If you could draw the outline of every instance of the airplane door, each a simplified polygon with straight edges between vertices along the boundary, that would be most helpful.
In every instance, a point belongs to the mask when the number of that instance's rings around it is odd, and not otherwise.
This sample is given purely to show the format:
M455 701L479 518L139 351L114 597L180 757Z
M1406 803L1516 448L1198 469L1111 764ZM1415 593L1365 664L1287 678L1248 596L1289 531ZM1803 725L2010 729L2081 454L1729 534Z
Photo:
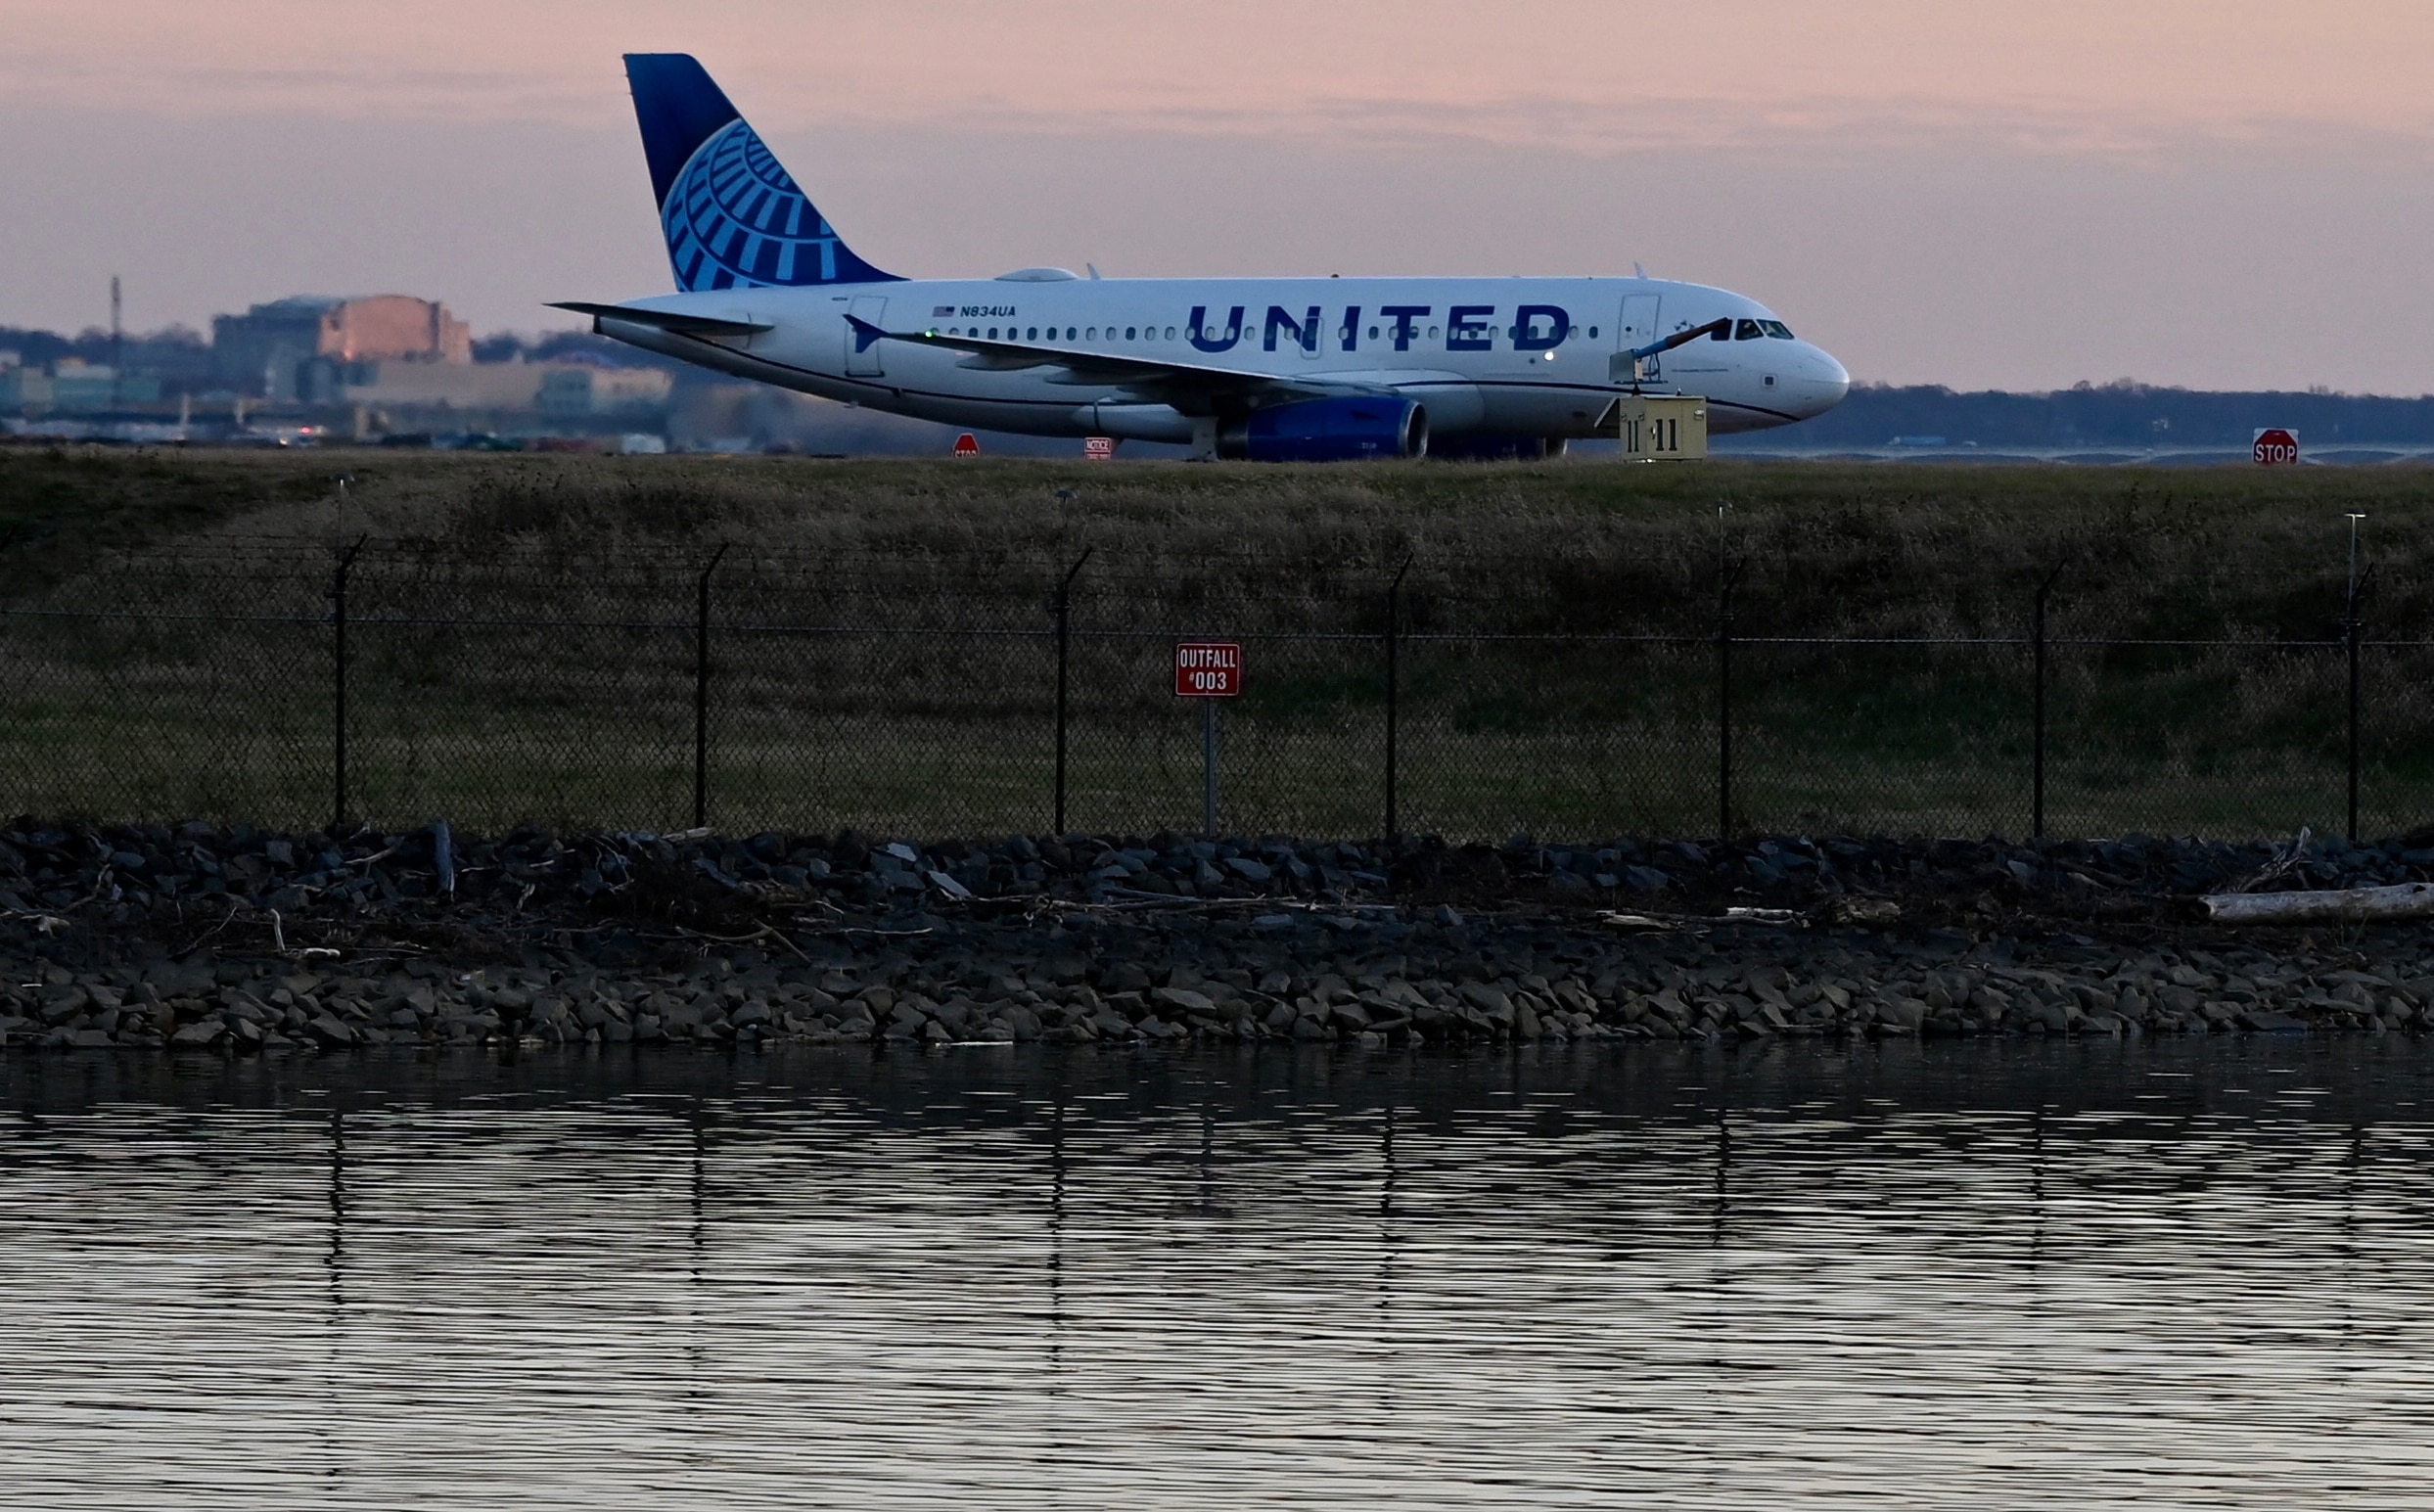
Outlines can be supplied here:
M845 372L850 376L880 376L884 375L882 342L869 339L867 333L859 332L849 322L845 331ZM884 329L887 298L877 297L860 297L852 299L849 307L853 318Z
M1659 340L1658 324L1662 297L1650 295L1634 295L1624 298L1617 328L1617 353L1627 352ZM1662 381L1661 356L1645 359L1639 374L1645 381ZM1629 382L1632 376L1629 365L1618 357L1616 382Z

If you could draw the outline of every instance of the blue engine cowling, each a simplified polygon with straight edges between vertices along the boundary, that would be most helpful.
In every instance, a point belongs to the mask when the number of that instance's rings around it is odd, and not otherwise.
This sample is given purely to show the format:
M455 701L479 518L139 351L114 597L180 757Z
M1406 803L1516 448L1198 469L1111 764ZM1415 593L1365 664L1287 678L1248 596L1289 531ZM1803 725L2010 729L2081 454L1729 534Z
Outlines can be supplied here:
M1405 398L1350 396L1300 401L1253 411L1239 433L1239 454L1253 461L1303 462L1415 458L1425 454L1429 443L1424 406Z

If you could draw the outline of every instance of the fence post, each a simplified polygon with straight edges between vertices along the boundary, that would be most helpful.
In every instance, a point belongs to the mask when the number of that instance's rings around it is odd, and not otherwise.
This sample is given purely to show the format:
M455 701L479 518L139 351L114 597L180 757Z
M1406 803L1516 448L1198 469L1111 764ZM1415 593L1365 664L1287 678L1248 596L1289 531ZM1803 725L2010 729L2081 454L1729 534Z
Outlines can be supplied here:
M1399 589L1413 560L1408 552L1388 587L1385 637L1386 664L1385 835L1391 844L1400 833L1399 824L1398 752L1399 744Z
M710 669L709 645L712 577L732 542L722 542L700 573L698 581L695 684L695 752L693 827L699 829L707 827L709 686Z
M1732 696L1733 590L1741 567L1736 563L1722 576L1717 635L1719 687L1719 841L1728 840L1732 832L1732 781L1733 771L1731 701Z
M362 537L341 552L333 581L334 679L333 816L330 830L335 837L345 820L347 792L348 615L347 610L347 589L350 571L368 537Z
M2359 839L2360 778L2360 657L2362 630L2360 604L2365 581L2359 570L2360 526L2365 515L2354 511L2346 514L2350 527L2347 584L2343 629L2347 665L2347 838L2354 846Z
M1056 651L1055 752L1052 834L1062 836L1066 831L1067 753L1069 667L1070 595L1072 583L1089 558L1094 547L1086 547L1060 581L1054 605Z
M2058 562L2041 582L2035 594L2033 621L2034 666L2032 839L2042 840L2045 835L2046 784L2047 609L2049 592L2066 565Z

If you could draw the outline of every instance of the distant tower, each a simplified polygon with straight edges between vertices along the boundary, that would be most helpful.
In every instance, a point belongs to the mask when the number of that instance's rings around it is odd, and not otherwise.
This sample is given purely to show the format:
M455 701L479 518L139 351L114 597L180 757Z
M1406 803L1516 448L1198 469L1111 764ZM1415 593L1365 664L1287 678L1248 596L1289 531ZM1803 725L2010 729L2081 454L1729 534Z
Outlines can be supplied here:
M120 377L122 341L120 277L115 273L111 280L111 336L110 360L112 372L111 410L115 413L121 408L122 382Z

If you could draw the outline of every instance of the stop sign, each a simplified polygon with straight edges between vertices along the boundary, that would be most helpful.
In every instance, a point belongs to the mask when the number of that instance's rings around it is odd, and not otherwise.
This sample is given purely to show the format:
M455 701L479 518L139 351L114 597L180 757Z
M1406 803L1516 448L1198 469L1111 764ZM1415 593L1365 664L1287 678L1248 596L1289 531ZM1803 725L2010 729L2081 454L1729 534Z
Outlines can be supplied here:
M2299 459L2299 447L2295 432L2281 428L2263 428L2255 431L2252 448L2252 459L2258 465L2295 465Z

